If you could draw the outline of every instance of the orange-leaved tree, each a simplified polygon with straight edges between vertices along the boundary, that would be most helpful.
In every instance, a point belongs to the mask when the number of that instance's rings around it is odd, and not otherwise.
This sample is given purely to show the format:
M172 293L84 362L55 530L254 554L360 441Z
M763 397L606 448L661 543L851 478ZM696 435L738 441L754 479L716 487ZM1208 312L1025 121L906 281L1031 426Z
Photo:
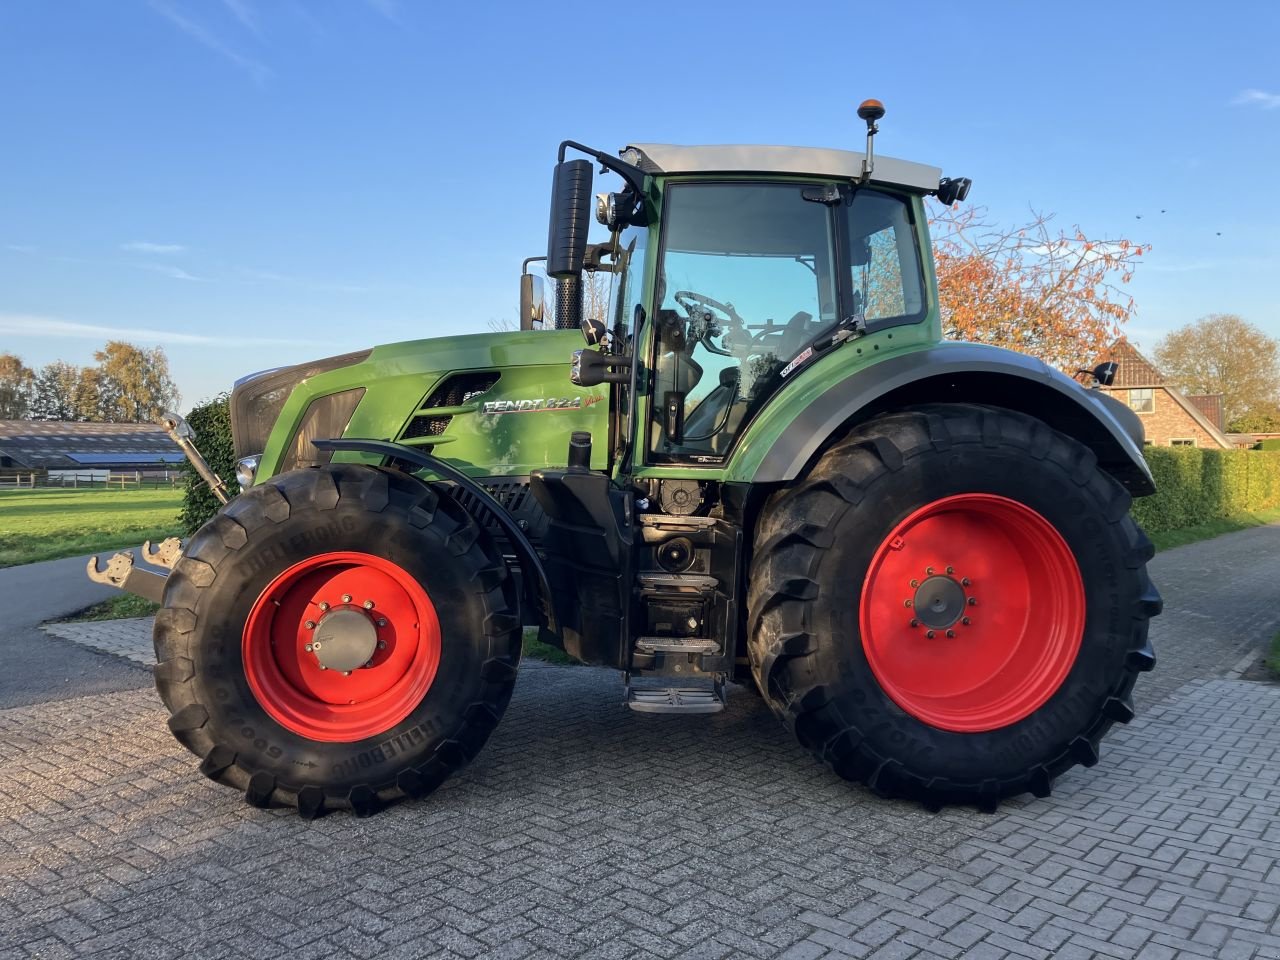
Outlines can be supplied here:
M1117 335L1134 310L1134 299L1121 290L1150 246L1126 240L1091 240L1077 227L1067 233L1052 226L1052 216L1033 212L1030 223L1009 229L988 221L985 208L951 208L938 211L931 218L943 331L948 338L980 342L1029 353L1069 373L1093 364Z

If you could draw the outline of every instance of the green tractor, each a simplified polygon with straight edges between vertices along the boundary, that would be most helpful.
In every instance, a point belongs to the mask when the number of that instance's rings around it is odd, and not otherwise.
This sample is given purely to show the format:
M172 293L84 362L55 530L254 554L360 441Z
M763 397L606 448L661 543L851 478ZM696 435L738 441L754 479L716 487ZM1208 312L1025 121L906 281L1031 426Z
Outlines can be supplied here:
M1155 666L1147 626L1162 604L1145 571L1153 547L1129 515L1131 497L1153 493L1139 419L1124 405L1023 354L942 339L924 198L963 201L970 181L872 152L881 105L865 101L866 150L636 144L614 156L566 140L554 171L546 274L556 282L554 321L544 311L540 277L522 277L521 330L398 343L242 378L230 397L240 492L187 542L149 555L168 577L113 563L109 580L158 600L155 679L175 736L201 759L201 771L259 806L293 806L306 818L341 808L366 816L403 797L423 797L476 756L501 720L515 685L525 628L582 662L621 670L625 704L644 714L719 712L732 680L754 688L803 746L845 778L885 796L990 809L1024 791L1043 798L1065 769L1097 763L1102 735L1132 717L1136 675ZM608 290L607 316L581 316L586 282ZM175 417L173 433L219 493L223 492ZM619 178L616 190L592 198L594 164ZM592 207L608 239L588 243Z

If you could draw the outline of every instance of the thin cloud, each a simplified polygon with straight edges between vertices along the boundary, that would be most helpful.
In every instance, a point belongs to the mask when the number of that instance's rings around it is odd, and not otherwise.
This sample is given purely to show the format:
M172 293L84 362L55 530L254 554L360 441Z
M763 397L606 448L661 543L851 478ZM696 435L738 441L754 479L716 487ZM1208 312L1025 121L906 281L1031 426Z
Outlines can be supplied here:
M254 82L259 86L263 85L272 72L263 64L238 52L230 47L201 24L189 18L162 0L151 0L150 5L152 9L198 43L227 60L250 75Z
M262 35L258 21L257 13L247 0L222 0L224 5L241 25L250 31L256 37L261 39Z
M41 337L57 339L89 339L93 340L120 339L177 344L234 346L280 344L295 342L283 339L245 338L186 333L148 328L119 327L75 322L40 316L23 314L0 314L0 334L24 337Z
M165 264L138 264L139 267L176 280L192 282L210 282L208 278L195 276L180 268Z
M1274 93L1252 88L1241 91L1232 102L1237 105L1254 105L1266 110L1280 109L1280 93Z
M138 241L122 244L121 249L126 251L154 255L174 255L184 253L187 249L184 245L169 243L158 243Z
M310 290L328 292L351 293L361 293L368 292L369 288L365 286L324 281L319 281L301 277L285 275L270 271L243 268L242 272L247 280L291 285Z
M32 254L36 253L38 248L30 245L12 244L6 244L5 249L14 252L26 254Z

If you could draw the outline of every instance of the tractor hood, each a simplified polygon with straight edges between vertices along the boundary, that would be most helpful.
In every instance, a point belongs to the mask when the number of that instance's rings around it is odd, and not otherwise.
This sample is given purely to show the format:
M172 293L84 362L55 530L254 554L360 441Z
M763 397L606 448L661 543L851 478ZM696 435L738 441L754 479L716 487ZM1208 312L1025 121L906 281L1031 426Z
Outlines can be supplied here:
M537 468L564 465L569 434L575 430L591 430L603 439L608 409L606 388L576 386L569 381L570 355L583 344L579 330L481 334L408 341L255 375L238 382L231 398L232 420L237 458L261 455L255 481L292 469L327 462L329 455L316 449L310 441L338 436L391 440L427 449L474 476L519 476ZM336 453L336 461L372 462L366 454ZM599 467L605 463L607 444L596 444Z

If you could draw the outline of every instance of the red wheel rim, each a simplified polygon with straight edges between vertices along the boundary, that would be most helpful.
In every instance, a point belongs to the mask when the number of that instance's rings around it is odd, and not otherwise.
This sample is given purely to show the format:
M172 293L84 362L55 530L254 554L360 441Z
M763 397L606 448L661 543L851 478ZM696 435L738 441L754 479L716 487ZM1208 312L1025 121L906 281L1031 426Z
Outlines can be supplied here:
M385 732L406 718L421 701L435 678L441 655L441 632L435 608L421 584L399 566L383 558L357 552L332 552L311 557L286 569L257 597L245 625L242 642L243 665L250 689L266 712L286 729L312 740L348 743ZM367 649L368 665L353 665L337 659ZM342 630L344 642L331 641L328 649L315 647L318 637L337 637Z
M1009 726L1031 715L1056 692L1072 668L1082 640L1085 620L1085 592L1075 557L1058 531L1041 514L1014 500L987 494L963 494L942 498L915 511L895 527L874 554L863 585L860 606L860 626L864 653L880 686L904 711L932 726L956 732L982 732Z

